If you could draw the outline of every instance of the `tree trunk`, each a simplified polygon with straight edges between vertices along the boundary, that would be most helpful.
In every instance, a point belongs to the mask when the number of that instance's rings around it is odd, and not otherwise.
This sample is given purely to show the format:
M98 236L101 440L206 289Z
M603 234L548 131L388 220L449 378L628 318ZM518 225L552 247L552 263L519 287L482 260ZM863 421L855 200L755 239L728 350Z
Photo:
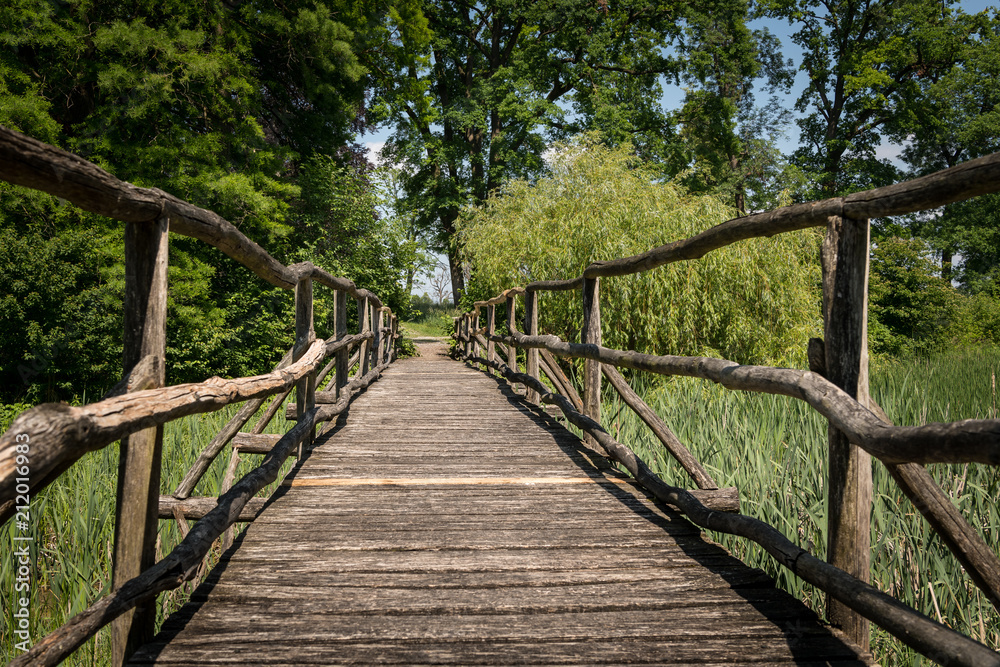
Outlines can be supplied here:
M456 249L450 247L448 251L449 268L452 286L453 300L456 308L460 302L461 297L465 291L465 284L461 261Z

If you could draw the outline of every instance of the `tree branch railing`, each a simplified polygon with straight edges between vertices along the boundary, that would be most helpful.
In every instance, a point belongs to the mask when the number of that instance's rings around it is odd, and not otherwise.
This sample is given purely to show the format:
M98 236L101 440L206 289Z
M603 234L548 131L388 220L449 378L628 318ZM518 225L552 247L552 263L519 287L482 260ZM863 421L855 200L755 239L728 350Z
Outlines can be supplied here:
M112 664L123 665L138 646L152 638L156 596L197 576L215 540L231 541L233 523L253 520L267 499L253 497L276 478L289 455L305 456L319 424L339 414L395 360L399 320L378 296L307 262L284 266L222 217L156 189L139 188L120 180L82 158L0 126L0 179L64 198L79 207L126 223L125 376L102 400L86 405L44 404L23 412L0 438L0 522L8 520L83 455L121 439L112 592L16 657L11 665L58 664L106 624L112 624ZM273 285L295 291L295 343L270 374L163 387L165 360L167 230L207 242ZM159 496L162 425L188 415L216 411L242 401L243 405L199 456L172 496ZM202 477L225 446L240 436L260 436L294 388L297 421L288 432L257 451L265 455L261 465L234 482L240 449L235 444L219 498L190 497ZM313 326L312 283L335 289L334 334L329 340L316 339ZM160 518L199 519L177 547L154 564L155 539ZM347 335L346 296L359 301L360 332ZM248 435L239 432L270 398L271 402ZM317 402L317 384L331 374L332 378ZM348 374L355 365L359 369L353 380Z
M525 386L528 401L556 404L583 435L628 469L638 483L702 527L748 538L760 544L777 562L828 594L828 618L865 651L869 650L868 621L876 623L914 649L942 664L1000 666L1000 655L870 587L871 456L878 458L992 603L1000 611L1000 558L929 476L924 463L978 463L1000 466L1000 420L990 419L894 427L868 395L867 346L867 287L870 217L911 213L1000 190L1000 156L999 152L922 178L843 197L801 204L727 221L692 237L669 243L631 257L591 263L577 279L534 281L481 302L455 320L456 355ZM646 271L677 261L692 260L735 242L819 226L828 227L822 251L824 340L810 341L810 371L745 365L721 359L648 354L609 348L601 345L599 280ZM783 395L802 400L828 420L830 472L826 486L829 494L828 564L798 548L773 527L744 515L719 513L696 494L715 487L715 482L660 418L629 386L618 368L669 376L695 377L717 383L728 389ZM626 403L649 427L699 488L688 492L665 484L635 454L601 427L600 398L602 374ZM538 333L538 292L577 290L584 304L580 343ZM560 369L553 356L585 361L582 399ZM497 334L492 309L506 301L508 334ZM517 328L513 315L517 296L525 298L524 333ZM526 372L517 372L515 350L526 350ZM541 366L555 392L541 382L539 352L550 360ZM488 308L487 326L479 326L479 310ZM508 363L503 362L496 348L506 346Z

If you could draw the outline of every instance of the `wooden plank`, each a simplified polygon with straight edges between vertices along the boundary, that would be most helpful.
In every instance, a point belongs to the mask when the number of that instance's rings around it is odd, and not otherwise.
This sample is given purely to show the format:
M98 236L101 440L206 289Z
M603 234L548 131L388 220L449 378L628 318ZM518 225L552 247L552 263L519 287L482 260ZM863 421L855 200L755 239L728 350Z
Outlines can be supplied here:
M133 367L144 357L150 356L158 360L156 378L152 386L164 386L166 331L168 251L168 219L162 216L152 223L127 222L125 233L125 254L126 276L124 302L124 328L123 375L128 376ZM154 564L163 431L162 425L131 434L121 440L116 499L112 585L117 588ZM137 648L152 638L156 619L155 600L151 600L115 619L112 624L112 665L123 665Z

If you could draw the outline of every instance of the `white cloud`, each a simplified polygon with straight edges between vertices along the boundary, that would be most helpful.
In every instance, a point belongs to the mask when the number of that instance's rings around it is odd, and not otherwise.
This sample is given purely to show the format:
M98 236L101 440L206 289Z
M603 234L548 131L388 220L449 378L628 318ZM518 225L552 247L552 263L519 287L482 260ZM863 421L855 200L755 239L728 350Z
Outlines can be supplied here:
M381 165L381 158L380 153L385 144L384 140L377 142L365 142L364 146L367 149L369 161L373 163L376 167Z

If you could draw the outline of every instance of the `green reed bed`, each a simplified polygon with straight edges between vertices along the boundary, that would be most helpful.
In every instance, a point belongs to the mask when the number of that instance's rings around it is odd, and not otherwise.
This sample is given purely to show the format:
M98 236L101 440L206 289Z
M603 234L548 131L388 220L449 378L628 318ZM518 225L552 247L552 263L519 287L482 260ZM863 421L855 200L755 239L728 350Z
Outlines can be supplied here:
M824 559L826 548L826 421L803 402L783 397L729 391L704 381L678 377L665 381L639 376L632 384L722 485L739 488L743 512L774 525L799 545ZM903 495L880 463L873 463L874 483L872 578L874 585L926 614L996 649L1000 648L1000 617L924 520ZM926 422L995 417L997 413L996 376L1000 374L1000 349L953 352L931 360L873 361L870 372L872 395L896 424L918 425ZM1000 469L981 465L930 465L932 474L990 545L1000 544ZM606 393L603 421L614 436L632 446L667 482L690 488L690 482L638 418L613 393ZM823 595L775 564L761 548L749 541L722 534L711 535L739 558L768 572L783 587L822 615L824 611ZM926 661L880 629L873 628L872 643L876 659L883 665L920 665Z
M62 625L73 616L110 591L118 452L116 444L86 455L32 501L33 566L31 587L32 643ZM160 493L171 493L200 452L241 406L233 405L218 412L192 416L167 424L165 428ZM0 564L0 606L3 610L3 631L0 635L0 662L6 663L15 656L15 639L6 628L12 628L13 598L15 594L13 559L5 555ZM111 664L110 626L106 626L63 664L74 666ZM193 494L197 496L218 496L231 453L228 446L208 470ZM184 604L198 582L191 582L159 596L157 628L167 615ZM170 552L182 539L176 521L160 521L157 559ZM260 463L261 455L243 455L237 472L237 480ZM284 433L288 428L282 409L264 432ZM13 521L0 527L0 544L13 545ZM218 542L209 555L210 567L219 559L220 552ZM281 477L294 464L291 459L285 463ZM10 415L0 429L5 431L14 415ZM265 490L268 495L277 487L276 482Z

